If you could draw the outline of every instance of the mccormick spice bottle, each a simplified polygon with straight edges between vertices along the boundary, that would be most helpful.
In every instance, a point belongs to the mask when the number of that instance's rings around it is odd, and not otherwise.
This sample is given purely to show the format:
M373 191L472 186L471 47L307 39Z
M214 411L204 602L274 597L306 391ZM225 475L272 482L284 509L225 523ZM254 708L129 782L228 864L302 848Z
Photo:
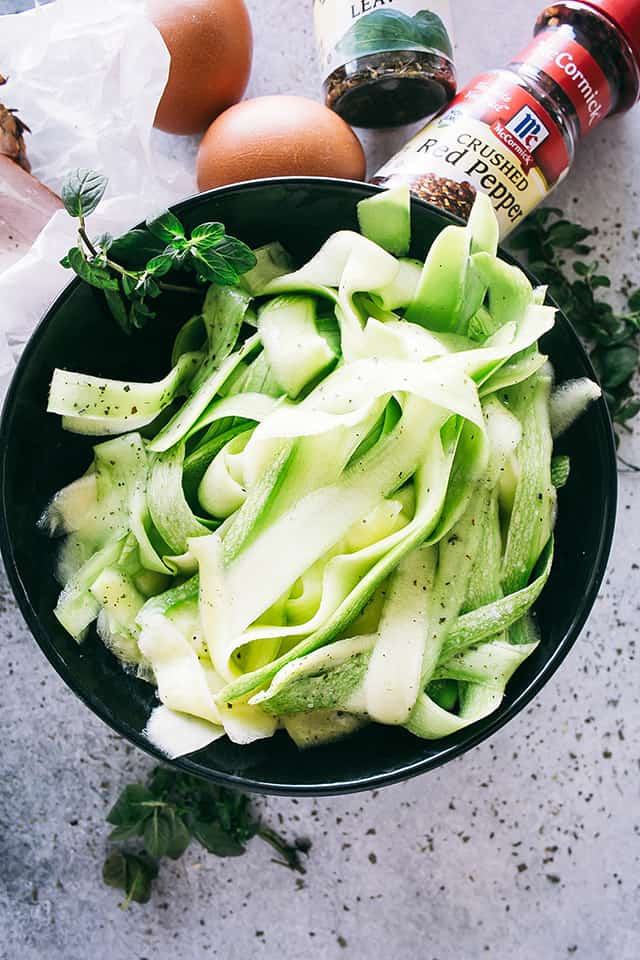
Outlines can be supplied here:
M315 31L323 74L326 103L350 124L367 127L395 126L434 116L455 95L456 81L452 55L449 0L314 0Z
M610 114L627 110L637 101L640 90L640 0L567 0L547 7L536 21L533 41L504 69L477 76L456 98L448 109L416 136L376 174L372 182L388 186L408 182L414 194L466 220L478 190L491 196L503 238L566 176L572 162L577 141Z

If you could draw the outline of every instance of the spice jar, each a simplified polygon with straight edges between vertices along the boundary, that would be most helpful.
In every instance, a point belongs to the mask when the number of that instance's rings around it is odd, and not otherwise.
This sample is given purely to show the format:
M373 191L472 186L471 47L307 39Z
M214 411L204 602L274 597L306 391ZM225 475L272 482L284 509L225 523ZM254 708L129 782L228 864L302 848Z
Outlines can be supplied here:
M475 78L456 98L445 112L425 128L377 173L372 182L388 186L406 182L417 196L466 220L478 190L490 195L500 224L500 236L505 237L568 174L578 139L611 114L629 109L640 96L640 0L566 0L546 7L536 22L533 41L503 70L490 71Z
M449 0L314 0L315 32L323 74L326 104L352 125L367 127L395 126L434 116L455 95L456 81L452 55Z

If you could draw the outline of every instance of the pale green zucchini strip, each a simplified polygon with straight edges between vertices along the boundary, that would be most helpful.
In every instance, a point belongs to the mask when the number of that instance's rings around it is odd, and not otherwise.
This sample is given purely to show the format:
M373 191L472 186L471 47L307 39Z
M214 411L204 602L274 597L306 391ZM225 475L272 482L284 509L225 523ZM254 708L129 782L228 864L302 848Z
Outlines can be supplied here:
M505 641L497 640L468 650L462 654L455 656L437 669L437 677L472 683L477 683L498 688L504 690L508 681L515 671L536 647L537 643L516 645Z
M465 451L460 458L460 473L473 476L476 462L483 460L484 446L480 441L482 434L477 428L472 428L471 439L462 444L457 440L445 451L433 436L429 454L421 466L416 478L417 498L416 513L412 522L405 529L405 535L359 582L321 628L269 665L239 678L228 685L218 696L220 704L241 698L271 679L282 666L335 640L355 618L375 592L379 585L395 568L404 556L428 538L433 543L442 537L455 522L467 501L460 481L451 497L449 491L452 466L456 452ZM461 438L466 436L463 428Z
M161 614L143 613L141 617L141 628L138 643L141 653L152 665L158 689L158 695L163 704L173 710L191 714L215 724L221 724L222 719L214 698L214 693L210 685L207 668L200 660L197 653L177 625Z
M304 497L283 516L267 527L230 566L227 573L227 586L231 615L232 633L239 634L269 607L298 577L339 540L358 519L368 513L385 497L390 495L411 477L426 454L430 433L422 429L430 413L430 407L424 401L410 397L406 404L402 419L393 431L361 459L348 468L339 480ZM248 597L245 586L249 581L254 586ZM273 568L272 557L279 557L277 568ZM260 573L271 568L271 575L267 578ZM299 530L305 530L304 538L296 537Z
M282 723L287 732L298 748L303 749L328 743L342 738L354 732L367 723L366 718L356 716L340 711L315 711L286 715L282 719Z
M503 691L496 687L473 684L471 688L471 695L465 700L465 706L458 715L443 709L424 693L419 696L407 726L408 731L423 739L439 739L455 733L493 713L499 706L503 698Z
M55 369L51 382L47 412L63 415L63 427L72 432L86 433L90 435L115 434L137 429L153 421L175 398L183 393L202 359L202 354L184 354L165 378L153 383L113 380Z
M548 361L547 357L532 347L518 354L516 354L508 360L480 386L479 393L481 398L508 388L522 382L537 373Z
M154 452L162 453L181 442L240 363L259 347L260 342L258 334L253 334L239 349L224 360L219 368L215 369L199 384L198 388L149 444L149 449Z
M180 554L186 552L190 538L209 534L209 528L194 515L185 498L182 486L183 466L185 449L183 444L179 444L167 452L156 457L152 463L149 476L147 491L147 504L152 521L165 542L173 553Z
M253 250L256 260L256 265L241 277L239 284L253 296L258 295L268 283L291 272L292 265L290 256L282 245L276 241L262 246Z
M436 564L436 549L431 546L422 546L411 552L401 561L387 586L387 598L364 682L364 690L367 714L375 721L390 724L402 724L406 722L420 692L427 633L430 628L429 618L433 613L430 603Z
M109 515L113 518L115 529L125 531L129 528L137 541L141 561L147 569L160 573L169 572L152 540L151 534L152 528L147 502L147 486L149 467L145 446L139 434L131 433L97 445L94 450L99 501L103 499L102 489L106 490L110 505ZM111 493L118 499L118 506L116 510Z
M406 319L436 331L461 332L465 287L468 268L471 237L469 231L464 227L447 226L436 237L427 255L420 283L413 302L406 312Z
M251 300L250 295L245 291L233 286L219 286L214 283L209 286L202 309L202 317L207 334L208 354L202 369L197 375L194 385L196 389L212 370L219 368L224 360L230 355L236 346L242 324Z
M552 391L550 399L550 420L552 435L554 439L562 435L582 414L589 405L601 396L601 389L597 384L587 378L581 378L574 380L568 381Z
M185 434L185 441L189 440L201 430L227 418L235 418L259 422L267 418L278 406L280 402L278 399L255 392L243 392L220 399L214 401Z
M278 638L288 640L304 637L319 629L377 563L406 536L407 524L396 515L395 521L390 515L383 521L375 522L374 515L379 512L379 508L358 524L362 527L367 520L367 529L375 526L380 534L379 538L372 535L369 541L353 552L344 552L350 547L346 541L323 557L298 579L303 591L300 597L292 599L291 593L285 603L286 625L268 622L251 625L237 642L245 646L257 640ZM381 506L389 504L387 499Z
M541 572L529 585L494 602L464 614L459 618L448 634L440 657L441 661L469 647L482 642L487 638L509 628L527 612L539 597L551 571L553 556L553 544L551 539L540 557Z
M95 472L86 474L60 490L52 499L43 513L38 523L51 537L62 536L79 530L87 524L88 518L95 517L99 510L96 479Z
M326 431L340 425L353 426L371 409L371 404L377 399L405 392L448 410L480 426L483 421L475 384L450 357L443 357L425 364L399 360L361 359L340 367L332 373L299 404L283 404L266 419L256 431L256 437L298 437Z
M145 728L144 733L148 740L170 760L197 752L225 735L224 727L172 709L162 704L153 710Z
M537 374L532 378L508 390L510 408L521 420L523 435L516 454L520 469L508 531L503 566L503 585L505 593L513 593L526 585L543 548L551 535L555 517L556 491L551 481L552 439L549 418L550 377L543 374Z
M144 598L128 575L116 567L109 567L102 571L91 587L91 591L100 608L98 619L98 632L106 646L123 661L130 664L140 664L141 656L137 641L138 630L135 621L137 615L145 602Z
M250 703L276 715L281 715L316 710L337 709L347 702L351 693L362 684L374 643L374 638L370 636L360 636L334 642L293 661L280 670L267 690L253 697Z
M123 539L115 539L91 556L68 582L60 594L54 613L58 620L71 636L80 642L86 629L98 616L100 607L90 589L103 570L117 562L123 546Z
M258 316L258 328L266 356L276 381L291 399L295 399L309 383L313 381L335 361L336 357L326 340L319 333L316 326L316 301L312 296L292 295L282 295L269 300L260 310Z
M402 256L408 253L411 240L411 226L410 195L408 186L402 185L379 193L360 201L357 205L357 212L360 232L365 237L395 256Z

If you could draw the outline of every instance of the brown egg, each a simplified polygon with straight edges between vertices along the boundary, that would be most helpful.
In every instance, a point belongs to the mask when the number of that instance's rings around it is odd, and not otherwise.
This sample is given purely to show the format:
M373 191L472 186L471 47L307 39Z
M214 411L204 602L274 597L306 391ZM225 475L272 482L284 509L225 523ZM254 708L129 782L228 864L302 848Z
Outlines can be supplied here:
M168 132L183 134L201 132L224 110L241 99L249 79L252 56L252 34L250 20L244 0L147 0L150 17L160 32L171 55L169 78L156 113L155 126Z
M353 130L336 114L318 102L295 96L265 96L244 101L232 107L219 116L208 129L200 146L197 161L197 175L199 190L205 190L225 184L265 177L293 175L320 176L354 179L364 179L366 164L363 149Z

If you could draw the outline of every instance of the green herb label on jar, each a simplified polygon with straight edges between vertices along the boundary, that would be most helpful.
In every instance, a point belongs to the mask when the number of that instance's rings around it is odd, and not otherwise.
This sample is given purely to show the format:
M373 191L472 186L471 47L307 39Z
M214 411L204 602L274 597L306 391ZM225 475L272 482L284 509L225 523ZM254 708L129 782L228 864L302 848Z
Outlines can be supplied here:
M450 0L430 0L427 9L424 0L315 0L315 30L322 69L325 79L338 68L363 57L394 51L438 52L452 58Z

